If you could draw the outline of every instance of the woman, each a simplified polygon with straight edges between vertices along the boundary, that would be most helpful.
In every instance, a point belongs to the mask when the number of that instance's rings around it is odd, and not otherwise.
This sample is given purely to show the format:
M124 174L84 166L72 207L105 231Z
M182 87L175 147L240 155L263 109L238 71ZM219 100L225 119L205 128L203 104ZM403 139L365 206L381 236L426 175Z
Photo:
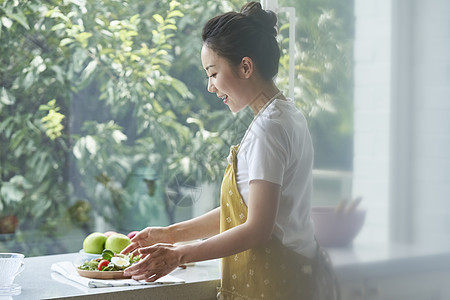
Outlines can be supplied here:
M218 258L222 258L222 276L219 299L313 299L316 295L314 287L322 260L315 238L309 215L312 186L313 147L305 118L290 99L286 98L272 80L278 71L280 53L276 38L276 16L273 12L262 10L260 3L252 2L244 6L240 13L230 12L213 18L206 23L202 32L203 44L201 55L202 64L208 77L208 91L217 95L234 112L238 112L247 106L251 108L255 116L240 144L231 148L221 188L221 205L205 215L166 227L149 227L138 233L123 253L136 251L144 256L141 262L127 269L125 273L135 279L153 281L169 273L182 264ZM198 243L183 245L172 245L177 242L201 239Z

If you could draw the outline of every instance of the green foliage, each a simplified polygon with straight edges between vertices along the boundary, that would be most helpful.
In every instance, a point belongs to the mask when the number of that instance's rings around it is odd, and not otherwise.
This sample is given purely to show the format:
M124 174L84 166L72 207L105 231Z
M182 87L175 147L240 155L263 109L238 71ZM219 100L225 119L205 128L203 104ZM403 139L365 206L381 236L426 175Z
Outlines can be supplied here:
M295 7L297 20L296 29L296 49L295 64L296 72L295 99L297 104L304 112L308 119L315 148L315 168L352 170L353 148L352 140L353 132L353 84L353 63L353 0L334 1L328 0L285 0L278 3L282 6L290 6ZM285 16L280 15L282 24L280 31L280 37L284 54L281 58L281 65L279 79L280 86L288 90L288 65L289 61L288 50L288 22Z
M221 101L207 92L205 74L200 64L201 30L207 19L222 12L239 9L246 1L164 0L159 1L141 0L32 1L6 0L0 3L0 136L0 216L12 212L18 215L23 229L37 228L43 234L61 234L68 226L61 226L61 218L66 218L78 226L92 226L92 212L103 217L112 224L122 216L137 208L152 221L173 222L176 207L197 199L186 199L186 190L195 192L201 182L220 180L229 146L239 141L251 119L251 113L231 114ZM351 118L346 114L351 104L350 44L346 27L341 21L347 11L333 1L286 1L280 5L296 7L298 20L296 65L299 85L296 89L296 100L310 118L313 130L319 131L329 127L336 128L322 144L326 144L333 136L346 137L351 130ZM156 176L146 182L148 190L154 193L137 195L130 190L130 179L141 167L153 170ZM284 50L278 81L287 92L287 54ZM280 30L283 49L287 49L287 26L282 26ZM169 220L161 221L157 217L165 214ZM144 197L148 205L142 206Z
M22 176L18 175L11 178L10 181L6 182L1 186L0 191L0 211L2 211L4 215L16 214L20 203L25 197L26 195L33 186Z
M20 206L28 205L21 213L21 219L51 227L49 219L59 217L67 208L76 206L77 201L89 201L96 212L112 223L122 208L134 201L124 193L126 180L137 166L146 165L157 171L157 179L162 187L177 191L178 195L184 184L217 179L222 170L223 160L205 160L204 152L210 157L224 144L221 136L202 125L209 120L207 109L196 113L193 94L183 81L170 74L175 57L176 37L180 20L186 20L185 14L188 4L174 1L149 2L135 1L55 1L51 3L44 1L4 1L1 7L1 46L0 91L1 185L6 194L11 179L18 173L34 187L20 199ZM172 197L168 200L163 193L164 202L154 203L152 216L172 211L178 200ZM201 1L195 4L200 8Z
M53 140L62 135L62 131L64 127L61 123L65 116L57 111L61 109L55 106L56 99L52 99L54 100L49 101L47 105L41 105L38 110L46 111L49 113L45 117L41 118L42 125L46 130L46 135L52 140Z

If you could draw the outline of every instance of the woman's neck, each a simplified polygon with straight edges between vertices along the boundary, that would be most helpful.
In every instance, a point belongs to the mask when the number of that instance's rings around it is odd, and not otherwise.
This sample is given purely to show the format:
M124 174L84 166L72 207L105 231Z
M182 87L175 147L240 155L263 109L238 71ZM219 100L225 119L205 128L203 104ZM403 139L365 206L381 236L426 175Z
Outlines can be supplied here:
M265 89L261 89L259 92L255 93L255 95L254 100L249 103L249 107L253 110L255 117L261 109L270 101L272 101L274 97L285 100L286 99L283 94L281 94L279 89L274 85L276 84L271 84Z

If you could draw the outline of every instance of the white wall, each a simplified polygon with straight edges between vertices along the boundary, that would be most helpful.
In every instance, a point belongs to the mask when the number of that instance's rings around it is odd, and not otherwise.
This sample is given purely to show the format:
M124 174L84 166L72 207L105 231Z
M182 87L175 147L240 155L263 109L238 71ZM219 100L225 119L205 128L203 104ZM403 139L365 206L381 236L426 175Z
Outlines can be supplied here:
M355 0L356 33L355 40L355 148L353 193L364 197L364 203L368 210L368 217L365 228L358 238L382 241L390 240L423 243L438 242L450 236L450 0Z
M412 151L411 160L412 167L410 180L411 194L411 201L414 207L412 215L413 240L421 243L438 242L442 236L450 237L450 0L432 0L427 1L415 0L412 12L413 17L411 23L413 28L411 57L414 65L411 78L411 121L410 125L413 129L411 144Z
M354 85L354 171L353 192L354 196L363 196L362 204L367 210L367 216L365 225L357 240L387 241L388 237L389 215L389 141L391 89L391 8L389 0L355 0L355 33L354 56L355 63L354 76L355 80Z

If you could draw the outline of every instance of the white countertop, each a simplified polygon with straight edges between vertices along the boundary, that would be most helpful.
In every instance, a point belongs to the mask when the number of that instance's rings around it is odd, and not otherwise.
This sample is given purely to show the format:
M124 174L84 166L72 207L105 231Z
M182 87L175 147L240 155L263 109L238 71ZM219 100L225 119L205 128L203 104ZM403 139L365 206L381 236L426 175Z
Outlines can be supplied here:
M216 293L216 289L220 283L220 273L219 260L215 260L196 263L194 266L189 266L185 269L178 268L170 274L185 280L185 283L179 284L173 284L99 288L88 288L70 280L59 274L50 270L50 266L54 263L64 261L69 261L78 262L79 257L78 253L66 254L25 258L25 268L23 272L17 276L14 282L18 284L22 287L22 291L20 295L9 298L14 300L51 299L106 299L110 300L119 299L135 299L152 297L152 299L180 299L179 296L183 294L183 299L215 299Z
M135 299L152 297L152 299L180 299L180 295L185 299L215 299L216 289L220 282L220 267L219 260L201 262L185 269L178 268L172 275L184 279L187 283L168 285L125 287L103 288L87 288L68 280L57 273L51 272L50 267L52 263L70 260L75 262L78 258L78 253L65 254L25 258L25 270L16 278L15 283L20 284L22 288L21 295L10 298L15 300L26 299L106 299L110 300L119 299ZM345 248L329 248L328 250L339 280L349 280L363 276L367 278L400 272L407 273L446 269L450 270L450 247L445 246L403 245L384 245L356 244Z
M433 271L446 269L450 271L450 245L420 245L390 244L379 244L357 243L351 246L343 248L331 248L327 249L329 253L337 274L339 278L344 279L363 275L367 278L381 276L388 274Z

